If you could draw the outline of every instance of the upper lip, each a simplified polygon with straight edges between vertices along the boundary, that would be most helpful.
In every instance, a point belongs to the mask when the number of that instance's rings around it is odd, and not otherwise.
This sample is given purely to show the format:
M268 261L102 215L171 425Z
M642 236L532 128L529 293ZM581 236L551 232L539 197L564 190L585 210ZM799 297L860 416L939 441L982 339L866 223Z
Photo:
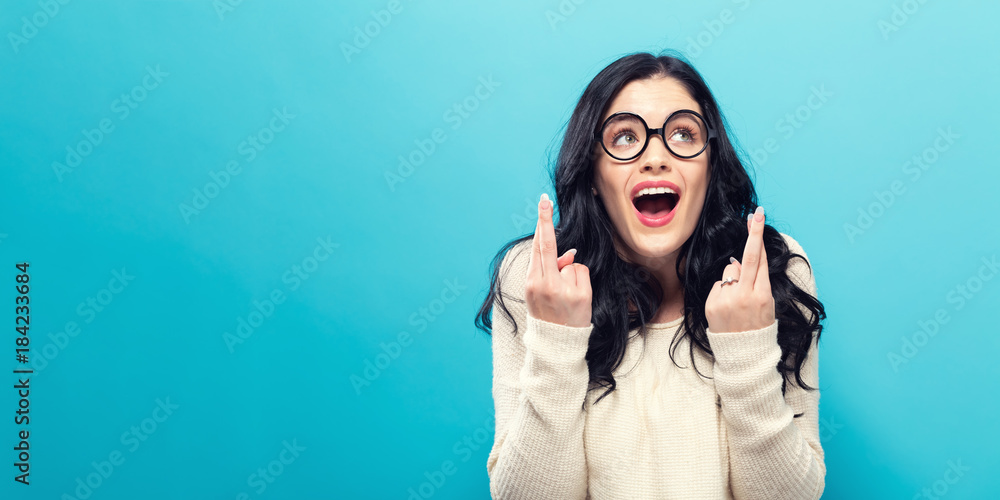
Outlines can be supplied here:
M681 194L680 188L674 183L664 180L647 180L639 183L632 188L629 199L634 200L639 191L646 188L665 187L672 189L676 193L679 201Z

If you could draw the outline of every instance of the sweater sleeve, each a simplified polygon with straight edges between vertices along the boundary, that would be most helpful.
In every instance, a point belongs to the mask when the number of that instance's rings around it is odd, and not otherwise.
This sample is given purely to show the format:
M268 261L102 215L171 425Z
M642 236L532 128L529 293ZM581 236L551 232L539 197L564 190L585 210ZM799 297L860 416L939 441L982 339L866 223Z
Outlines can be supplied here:
M728 444L730 452L730 485L736 500L769 499L819 499L825 488L825 471L824 452L820 443L818 414L818 340L814 334L800 373L804 382L817 390L806 391L793 382L788 382L785 396L781 394L782 374L776 369L781 357L781 350L777 342L778 320L762 329L740 332L706 332L715 357L714 378L728 432ZM791 280L814 297L816 293L815 279L810 269L802 259L796 257L789 261L787 272ZM807 258L800 245L789 236L783 235L791 250ZM809 319L810 313L803 305L796 304Z
M530 246L519 246L510 250L500 266L501 288L505 305L516 321L517 329L500 307L499 302L494 302L492 338L493 362L493 394L496 417L495 439L486 464L493 499L584 499L587 494L587 473L583 436L585 417L583 407L589 382L589 373L585 357L593 324L586 327L570 327L537 319L527 314L524 290Z

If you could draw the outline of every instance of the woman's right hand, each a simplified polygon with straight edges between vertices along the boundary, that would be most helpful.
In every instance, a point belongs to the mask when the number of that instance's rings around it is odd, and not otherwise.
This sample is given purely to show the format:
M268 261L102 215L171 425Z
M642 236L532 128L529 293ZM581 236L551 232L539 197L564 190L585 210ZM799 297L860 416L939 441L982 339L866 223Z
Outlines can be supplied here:
M553 323L574 327L585 327L591 325L592 305L592 292L588 267L582 264L574 263L575 249L568 250L561 258L556 256L557 246L553 223L553 206L547 195L543 193L538 208L538 221L533 238L525 290L528 312L534 318Z

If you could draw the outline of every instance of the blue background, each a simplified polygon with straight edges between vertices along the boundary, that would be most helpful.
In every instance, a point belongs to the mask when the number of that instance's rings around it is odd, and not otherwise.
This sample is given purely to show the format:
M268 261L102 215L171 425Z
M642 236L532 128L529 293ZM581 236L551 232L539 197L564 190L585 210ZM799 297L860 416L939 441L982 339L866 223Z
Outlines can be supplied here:
M73 2L58 8L21 0L6 3L0 18L0 195L0 299L4 320L0 434L3 498L79 498L74 491L116 450L123 461L91 492L91 498L406 498L449 460L457 471L438 486L424 485L437 498L489 498L486 460L493 436L490 339L472 326L487 287L487 265L502 243L532 230L535 208L570 113L586 84L605 65L632 51L683 50L711 86L738 140L755 158L753 176L770 224L796 238L808 252L829 317L821 344L821 411L827 471L825 498L910 498L940 481L950 498L985 498L996 494L1000 438L996 315L1000 283L982 266L1000 251L996 153L1000 37L995 28L1000 4L968 1L714 2L403 2L387 17L389 2L247 1L222 11L209 1ZM15 389L14 264L31 262L31 486L13 482ZM113 127L72 169L58 167L102 122ZM244 339L236 328L256 310L254 300L271 313ZM931 337L917 332L941 309L949 318ZM943 483L950 461L969 467L954 485ZM286 443L301 447L289 464L277 462ZM826 101L809 109L813 87L828 92ZM142 97L124 117L122 93ZM917 154L928 168L917 177L908 161ZM261 482L257 469L271 466L273 482ZM264 302L276 290L284 300L270 309ZM268 141L250 154L249 136ZM422 161L400 170L400 155ZM108 283L124 269L129 284ZM169 398L172 414L153 410ZM126 439L135 425L146 440ZM799 128L782 126L799 112Z

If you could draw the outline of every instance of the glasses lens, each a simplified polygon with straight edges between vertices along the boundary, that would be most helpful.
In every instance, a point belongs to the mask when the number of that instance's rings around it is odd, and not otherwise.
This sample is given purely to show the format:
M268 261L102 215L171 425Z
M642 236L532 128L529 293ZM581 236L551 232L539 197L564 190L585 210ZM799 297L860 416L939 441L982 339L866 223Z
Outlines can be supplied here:
M701 119L690 113L679 113L671 117L664 127L664 134L668 148L679 156L691 156L700 153L705 147L707 128Z
M616 116L606 123L602 132L602 141L609 154L618 159L630 159L639 153L646 141L646 128L644 124L637 116L625 114Z

